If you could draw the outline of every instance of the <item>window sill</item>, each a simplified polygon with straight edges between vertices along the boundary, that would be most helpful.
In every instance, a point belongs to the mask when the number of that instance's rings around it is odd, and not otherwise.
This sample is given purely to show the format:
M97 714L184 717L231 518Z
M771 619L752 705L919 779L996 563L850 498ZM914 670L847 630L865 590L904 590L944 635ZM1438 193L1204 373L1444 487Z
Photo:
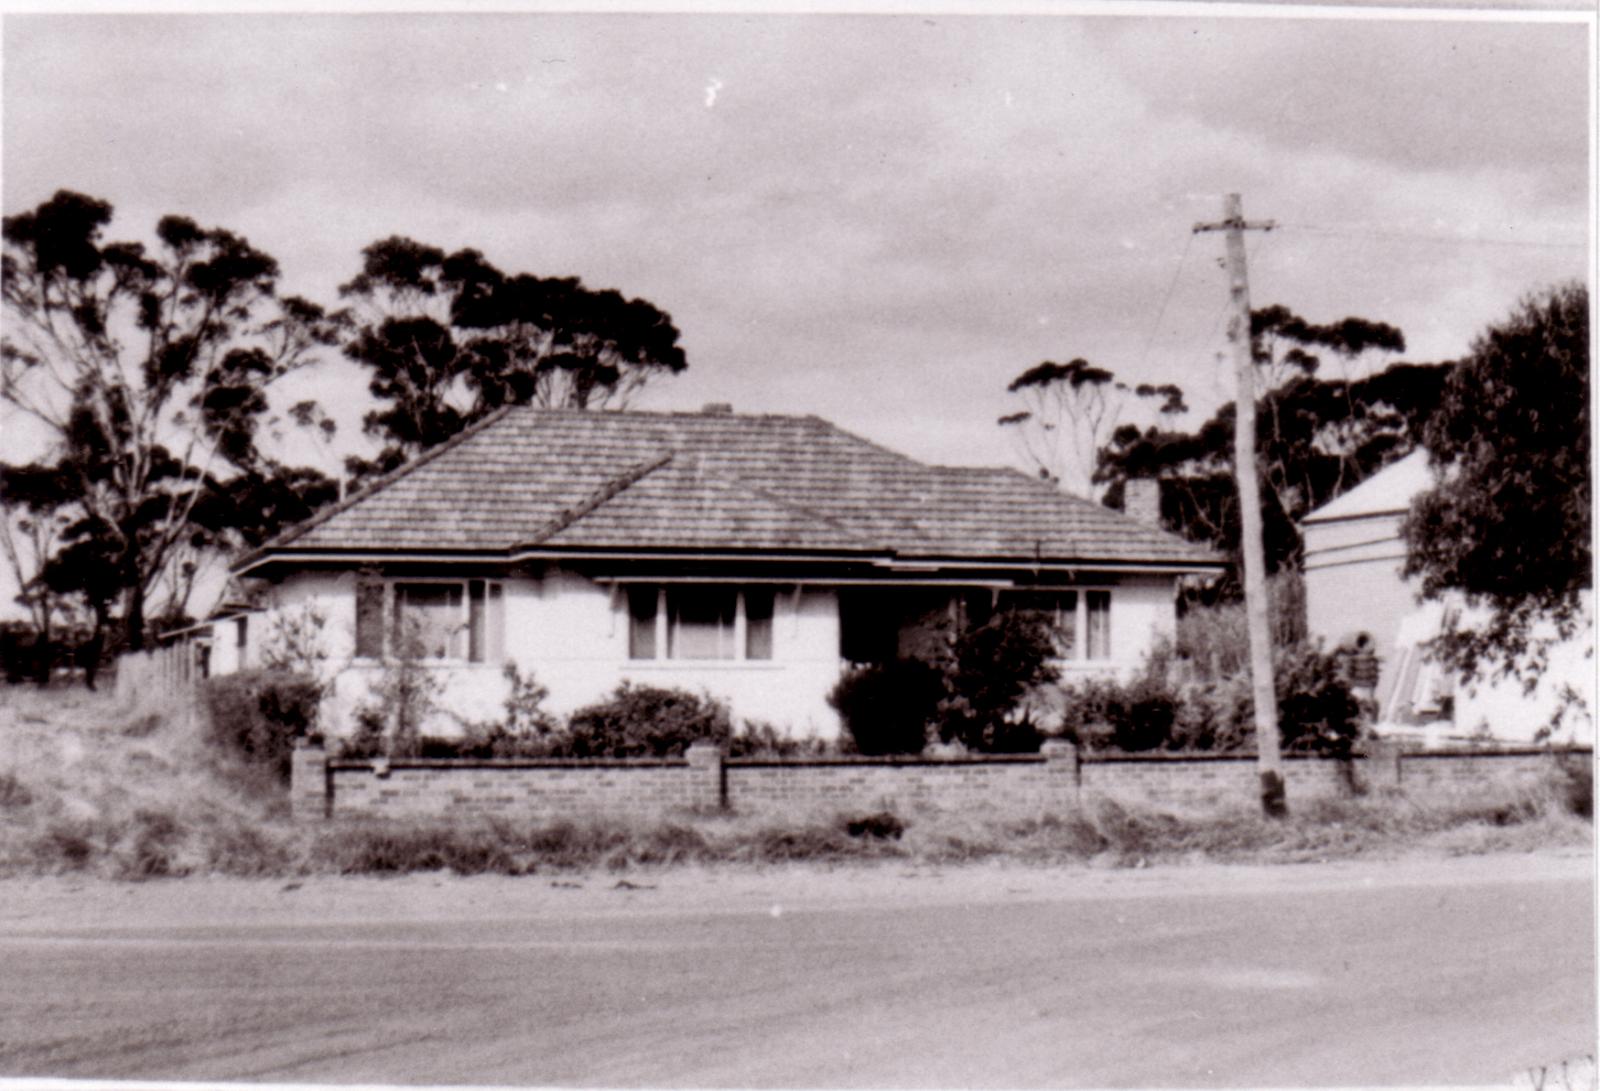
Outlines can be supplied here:
M434 659L426 658L412 661L416 666L427 669L439 669L443 668L479 671L489 670L500 672L504 670L504 663L476 662L452 659ZM351 668L371 670L397 666L402 661L391 659L381 659L370 657L355 657L349 662Z
M653 659L625 659L624 666L628 669L668 672L686 670L741 671L770 671L784 669L785 663L774 660Z

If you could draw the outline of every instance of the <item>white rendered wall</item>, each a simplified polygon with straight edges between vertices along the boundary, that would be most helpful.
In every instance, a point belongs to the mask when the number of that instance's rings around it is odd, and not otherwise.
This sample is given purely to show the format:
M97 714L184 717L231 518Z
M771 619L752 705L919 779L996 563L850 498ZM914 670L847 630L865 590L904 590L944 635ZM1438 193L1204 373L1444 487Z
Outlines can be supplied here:
M550 692L548 708L562 714L606 696L624 680L637 684L705 691L727 702L736 719L766 722L791 735L837 736L838 718L824 698L840 674L837 596L830 590L806 590L797 597L792 590L780 589L774 601L773 654L771 660L629 660L629 621L625 591L595 584L576 574L555 569L541 579L506 585L506 648L524 672L531 671Z
M839 731L838 717L824 699L840 673L837 598L830 590L778 591L774 606L772 659L747 661L629 661L628 652L629 621L624 593L556 568L541 577L503 580L506 658L549 690L546 708L559 716L606 697L622 682L703 691L727 702L736 720L762 721L792 735L834 738ZM251 621L266 639L275 618L315 609L324 619L322 646L333 687L323 717L339 734L353 730L357 710L368 700L384 669L379 662L354 659L355 581L354 573L301 573L288 578L276 588L271 609ZM508 689L504 662L477 664L451 662L431 665L443 688L435 697L439 709L424 729L428 734L456 735L472 723L499 719Z
M1110 658L1100 660L1073 659L1060 662L1061 682L1069 686L1076 679L1111 676L1125 678L1139 671L1157 641L1174 639L1176 634L1176 579L1170 576L1127 576L1118 583L1098 586L1110 590ZM1092 579L1086 578L1083 588L1096 589ZM1087 646L1080 633L1079 651ZM1080 613L1085 609L1080 591Z
M550 692L545 707L559 716L606 697L623 681L706 693L727 702L736 720L766 723L789 735L836 738L841 725L825 698L841 673L838 595L832 588L779 589L774 601L773 654L771 660L629 660L629 621L625 592L554 567L541 576L504 580L505 654L524 676L531 675ZM384 674L380 662L354 659L356 575L348 573L297 573L276 587L271 610L252 619L252 646L271 639L273 619L314 610L324 619L321 642L331 689L323 720L336 734L352 731L356 715ZM1125 577L1111 589L1111 656L1108 660L1063 662L1063 680L1136 672L1157 640L1175 633L1175 580L1159 577ZM424 729L429 734L456 735L472 723L500 719L508 687L503 663L434 663L441 688L435 699L440 709Z

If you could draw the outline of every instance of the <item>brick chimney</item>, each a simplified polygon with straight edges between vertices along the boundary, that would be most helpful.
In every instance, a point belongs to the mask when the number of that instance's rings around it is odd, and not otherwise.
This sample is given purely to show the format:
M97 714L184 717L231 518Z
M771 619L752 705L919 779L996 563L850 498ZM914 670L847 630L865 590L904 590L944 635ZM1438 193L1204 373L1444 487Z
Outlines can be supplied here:
M1160 506L1160 483L1158 479L1147 478L1143 479L1129 479L1124 484L1124 514L1142 523L1156 527L1161 527Z
M732 415L733 409L731 403L721 402L704 403L701 412L702 415L715 416L723 416Z

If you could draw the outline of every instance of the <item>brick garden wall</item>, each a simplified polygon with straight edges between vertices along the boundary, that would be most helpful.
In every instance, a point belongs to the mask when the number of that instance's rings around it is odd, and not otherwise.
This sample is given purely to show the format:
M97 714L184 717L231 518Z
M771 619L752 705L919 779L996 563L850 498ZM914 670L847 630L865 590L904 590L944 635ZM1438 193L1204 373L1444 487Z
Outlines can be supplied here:
M850 758L728 759L716 747L698 743L683 759L597 760L398 760L391 762L328 760L320 748L295 751L291 789L294 813L303 817L422 817L484 815L531 819L600 814L647 817L689 809L729 808L742 812L792 813L819 810L931 809L986 814L1039 814L1096 798L1179 808L1253 799L1259 787L1254 755L1080 754L1069 744L1051 742L1040 755L945 758ZM1290 801L1348 794L1353 784L1372 790L1398 790L1417 799L1507 787L1547 777L1557 759L1589 763L1592 751L1520 749L1456 754L1375 748L1371 754L1346 761L1287 755L1284 764Z

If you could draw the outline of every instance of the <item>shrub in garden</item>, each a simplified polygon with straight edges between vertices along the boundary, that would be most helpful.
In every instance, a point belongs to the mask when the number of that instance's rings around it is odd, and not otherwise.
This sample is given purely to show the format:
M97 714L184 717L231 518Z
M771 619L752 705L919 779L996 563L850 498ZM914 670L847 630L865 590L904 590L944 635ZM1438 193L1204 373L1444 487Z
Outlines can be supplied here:
M839 712L845 730L857 752L864 755L919 754L927 743L928 725L934 721L945 692L943 675L937 667L917 659L902 659L854 668L843 675L827 696L828 703Z
M463 739L423 739L422 757L512 758L549 756L560 746L562 729L559 720L543 707L549 691L531 674L524 677L515 663L508 662L503 670L508 684L503 717L498 721L470 724Z
M727 755L733 757L760 757L764 758L806 756L817 756L836 752L834 746L827 741L815 736L795 737L785 734L769 723L746 721L728 740Z
M1283 747L1287 750L1308 751L1333 756L1348 756L1361 731L1361 709L1336 656L1325 652L1315 643L1304 641L1292 646L1275 650L1275 681L1279 710L1279 722Z
M323 688L316 679L301 674L257 670L209 678L202 687L208 740L229 754L243 760L247 765L267 771L274 779L287 784L294 738L313 732Z
M1161 748L1188 751L1233 750L1249 747L1253 740L1253 698L1247 669L1221 677L1178 681L1180 663L1165 646L1155 649L1140 674L1127 681L1089 680L1062 690L1062 734L1086 747L1136 752ZM1274 650L1275 681L1282 746L1286 749L1337 756L1348 755L1361 729L1360 705L1341 673L1336 657L1304 641Z
M625 681L605 700L576 710L569 719L567 730L553 739L552 754L565 757L634 757L681 756L694 741L708 740L726 748L732 735L732 721L726 706L713 698L676 689L634 685Z
M1145 751L1173 745L1179 705L1175 691L1161 674L1147 671L1127 683L1109 679L1091 679L1063 689L1061 705L1061 729L1063 736L1088 749L1113 749L1131 752Z
M1026 695L1036 687L1053 683L1060 677L1055 661L1058 646L1056 629L1050 617L1039 611L1010 610L997 613L982 624L959 632L952 638L943 677L947 695L939 710L939 736L945 742L957 741L971 750L986 752L1036 752L1042 738L1031 722L1012 718Z

